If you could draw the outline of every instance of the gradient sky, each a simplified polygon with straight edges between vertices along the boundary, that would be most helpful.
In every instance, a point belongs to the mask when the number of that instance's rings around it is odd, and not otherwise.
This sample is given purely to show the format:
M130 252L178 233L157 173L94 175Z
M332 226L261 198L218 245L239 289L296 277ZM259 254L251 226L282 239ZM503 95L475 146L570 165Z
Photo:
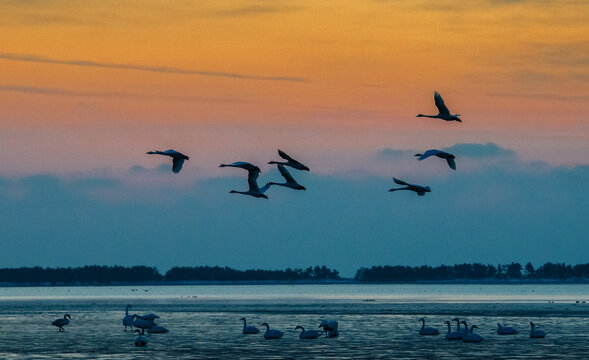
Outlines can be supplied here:
M353 1L126 1L0 1L0 125L0 224L6 249L0 256L0 266L112 264L171 266L203 264L254 267L305 266L321 262L351 274L358 266L375 264L534 261L586 262L589 249L583 242L589 178L589 3L585 1L429 1L363 0ZM282 148L312 167L312 174L297 174L309 191L296 193L272 189L269 201L231 196L226 192L246 186L238 170L217 169L218 163L245 160L262 165L276 157L275 148ZM168 174L164 159L143 154L152 149L173 148L192 156L180 175ZM458 171L453 173L433 158L419 164L411 155L429 148L449 148L457 154ZM434 191L422 199L405 193L387 194L392 175L432 186ZM450 110L462 114L463 124L414 117L417 113L434 114L433 91L441 92ZM263 165L263 181L278 176L269 165Z

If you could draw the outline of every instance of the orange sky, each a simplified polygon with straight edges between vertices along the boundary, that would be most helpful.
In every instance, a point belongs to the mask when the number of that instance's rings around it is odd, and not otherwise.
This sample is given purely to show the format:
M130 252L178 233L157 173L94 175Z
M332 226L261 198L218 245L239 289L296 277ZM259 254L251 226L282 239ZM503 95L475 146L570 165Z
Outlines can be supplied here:
M589 39L589 3L585 1L337 1L61 1L9 1L0 4L0 109L2 162L15 173L73 171L150 162L140 156L146 149L172 147L202 156L201 166L232 160L234 153L258 158L280 146L310 155L321 151L327 164L340 154L369 153L384 147L407 148L451 145L456 142L493 142L513 148L525 157L567 164L581 163L589 153ZM415 119L415 113L435 113L433 90L440 90L451 110L462 114L464 124L440 123L432 119Z

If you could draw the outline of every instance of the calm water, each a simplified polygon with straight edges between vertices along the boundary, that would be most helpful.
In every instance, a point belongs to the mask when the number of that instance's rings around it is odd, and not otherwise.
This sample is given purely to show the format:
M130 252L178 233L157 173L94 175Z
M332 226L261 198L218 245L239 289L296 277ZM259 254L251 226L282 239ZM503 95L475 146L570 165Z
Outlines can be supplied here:
M54 287L0 288L0 358L53 359L57 358L104 359L207 359L220 358L273 359L296 358L300 359L417 358L489 358L522 359L589 358L589 303L589 285L353 285L284 285L109 287ZM456 316L479 326L478 333L485 338L481 344L444 341L443 336L419 337L417 318L425 316L429 325L445 333L444 321ZM169 328L170 333L148 335L149 343L146 348L136 348L133 344L136 335L123 331L121 321L126 303L132 304L132 311L142 314L152 312L160 315L159 324ZM316 328L322 318L333 318L339 320L341 335L334 339L300 340L293 327L300 324L308 328ZM244 315L252 326L265 322L285 333L281 340L264 340L262 335L242 335L240 319ZM49 323L66 313L72 314L72 321L62 334ZM497 321L520 329L521 334L513 336L496 335ZM534 322L549 335L544 339L529 339L529 320Z

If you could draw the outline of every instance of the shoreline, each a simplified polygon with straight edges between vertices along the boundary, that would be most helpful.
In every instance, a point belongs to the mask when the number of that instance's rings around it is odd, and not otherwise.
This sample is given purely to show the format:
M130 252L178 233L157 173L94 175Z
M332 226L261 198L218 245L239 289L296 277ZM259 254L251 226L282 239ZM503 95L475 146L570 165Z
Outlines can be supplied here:
M454 280L443 280L437 281L433 280L413 281L360 281L352 279L342 279L340 280L317 280L283 281L278 280L266 281L186 281L164 282L121 282L99 283L53 283L49 282L31 283L20 283L0 282L0 287L106 287L129 286L192 286L229 285L340 285L360 285L364 284L369 285L535 285L558 285L562 284L579 285L585 285L589 284L589 279L551 280L553 279L538 279L534 280L528 279L516 280L512 279L506 280L491 279L485 280L462 280L458 279Z

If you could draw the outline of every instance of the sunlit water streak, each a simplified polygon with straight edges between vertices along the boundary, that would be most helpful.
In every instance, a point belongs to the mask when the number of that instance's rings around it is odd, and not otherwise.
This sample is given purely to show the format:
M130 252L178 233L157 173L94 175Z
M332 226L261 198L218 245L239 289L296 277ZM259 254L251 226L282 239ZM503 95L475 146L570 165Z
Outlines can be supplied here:
M371 358L507 358L589 358L588 325L589 305L581 302L589 300L589 286L585 285L259 285L237 286L156 286L145 292L148 287L62 287L0 288L0 358L166 359L236 358L255 359L313 358L346 359ZM480 327L479 332L485 339L480 345L445 341L443 336L421 337L417 334L419 326L417 318L426 316L428 326L438 327L445 334L444 321L456 316ZM170 333L148 335L149 343L146 348L137 348L132 344L136 336L124 331L121 321L126 303L132 303L132 312L143 313L153 312L161 316L159 323L169 329ZM300 340L293 327L300 324L308 328L316 328L322 318L336 318L340 324L341 335L334 339ZM240 316L247 316L249 324L258 326L262 321L286 333L281 340L264 340L262 335L242 335ZM48 324L65 313L70 313L73 319L62 334ZM544 339L529 339L529 320L536 322L549 335ZM496 335L497 321L520 329L520 334L513 336Z

